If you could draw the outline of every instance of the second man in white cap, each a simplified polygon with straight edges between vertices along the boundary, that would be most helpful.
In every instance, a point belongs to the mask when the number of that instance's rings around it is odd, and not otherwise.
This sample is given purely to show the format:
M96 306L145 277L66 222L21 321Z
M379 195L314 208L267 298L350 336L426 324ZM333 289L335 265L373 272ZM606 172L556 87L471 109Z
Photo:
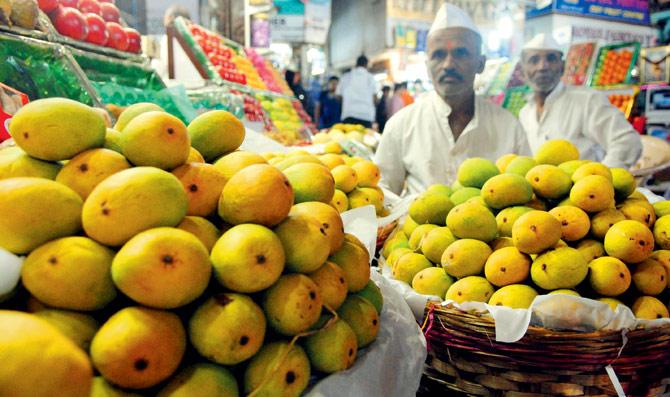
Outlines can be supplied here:
M642 147L640 137L626 120L622 112L610 104L604 94L588 87L567 87L561 82L564 66L561 48L551 36L541 32L524 46L521 57L522 71L526 81L533 91L532 99L520 111L519 118L527 133L530 146L535 151L546 141L552 139L567 139L578 147L581 158L601 162L610 167L621 167L628 168L636 163L641 154Z
M375 158L382 175L381 185L397 194L404 192L417 193L436 183L450 183L456 180L458 166L466 159L472 157L484 157L493 161L506 153L531 154L526 137L521 126L511 113L475 95L473 86L475 75L483 71L486 58L481 53L482 39L472 20L464 11L450 4L445 4L438 12L427 38L427 67L435 89L423 96L413 104L401 110L387 122Z

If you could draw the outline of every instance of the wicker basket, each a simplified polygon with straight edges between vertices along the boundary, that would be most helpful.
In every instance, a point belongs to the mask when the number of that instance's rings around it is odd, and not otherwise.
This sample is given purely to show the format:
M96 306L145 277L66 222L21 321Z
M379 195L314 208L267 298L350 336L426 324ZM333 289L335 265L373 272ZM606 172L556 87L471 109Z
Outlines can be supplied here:
M486 315L466 313L456 308L428 302L426 309L426 321L423 327L429 351L419 395L454 395L458 392L473 396L507 396L511 397L550 396L618 396L605 367L611 364L627 396L670 396L670 326L629 331L626 335L627 341L624 347L622 333L618 331L591 332L557 331L531 326L520 341L513 343L500 343L495 341L495 327L493 319Z

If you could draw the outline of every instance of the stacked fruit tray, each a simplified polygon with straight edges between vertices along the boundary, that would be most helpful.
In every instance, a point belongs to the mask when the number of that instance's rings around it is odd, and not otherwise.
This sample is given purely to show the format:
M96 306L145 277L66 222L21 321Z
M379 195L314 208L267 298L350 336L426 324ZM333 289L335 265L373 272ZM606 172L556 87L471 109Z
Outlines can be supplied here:
M631 73L636 65L640 50L640 43L636 42L624 43L602 46L599 51L593 73L588 85L599 87L627 84L631 82Z
M493 79L487 91L487 96L494 96L498 95L503 92L508 83L509 82L514 69L515 63L511 61L508 61L503 63L499 66L498 70Z
M292 94L284 79L279 74L277 71L268 60L264 58L253 49L251 48L245 48L245 52L247 56L252 62L258 72L258 73L269 90L277 93L281 93L287 95L292 95Z
M635 94L608 94L608 99L612 105L616 107L624 113L629 118L635 98Z
M516 116L518 116L519 112L527 102L527 97L531 90L526 86L515 87L506 89L505 98L502 106Z
M606 394L613 388L604 368L610 363L622 378L627 395L657 395L656 390L665 390L668 374L664 367L670 362L670 315L668 307L670 270L670 201L651 202L636 190L636 182L630 171L580 159L578 149L566 140L553 140L541 145L534 158L507 154L495 162L482 158L469 158L462 163L454 186L432 185L411 204L406 222L386 242L382 251L388 265L386 272L405 289L410 286L428 300L424 331L435 360L427 365L431 388L447 386L470 394L487 395L507 390L544 395L571 392L586 395ZM469 313L456 306L475 303L514 309L545 308L543 319L561 316L560 308L571 307L563 322L554 322L556 329L531 327L522 340L511 344L491 342L495 322L491 316ZM584 329L597 330L616 316L626 319L626 329L654 322L651 327L630 335L626 346L619 331L576 332ZM603 376L602 382L589 383L592 376Z
M590 42L586 43L573 44L570 48L567 54L565 64L565 71L563 77L563 82L572 85L582 85L586 83L589 69L592 62L593 57L595 53L596 43Z
M226 111L205 112L187 125L154 104L137 103L121 113L112 130L97 110L69 99L52 98L30 102L17 112L9 128L18 146L0 150L0 253L4 266L18 262L18 288L0 297L0 339L6 356L0 376L0 396L81 396L138 393L142 395L204 395L204 390L214 390L213 395L301 395L315 374L321 377L353 367L361 348L372 345L380 328L383 296L371 277L369 250L353 234L347 234L337 209L332 206L337 181L324 161L306 152L275 156L237 150L246 136L243 124ZM373 194L380 175L374 164L357 159L345 179L366 195ZM328 158L331 165L344 163L344 158ZM23 265L13 254L27 255Z

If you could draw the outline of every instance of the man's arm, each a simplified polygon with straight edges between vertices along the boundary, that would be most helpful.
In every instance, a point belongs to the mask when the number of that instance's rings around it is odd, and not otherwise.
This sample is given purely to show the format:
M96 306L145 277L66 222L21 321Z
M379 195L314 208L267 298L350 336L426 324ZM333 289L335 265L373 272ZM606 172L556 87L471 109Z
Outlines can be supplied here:
M628 169L637 162L642 152L642 143L639 135L628 122L622 112L609 103L606 97L598 92L594 92L589 98L587 105L586 120L583 133L598 143L605 151L605 156L602 163L609 167L622 167Z
M393 117L387 123L375 155L374 161L379 167L381 174L381 178L380 185L396 194L401 195L406 176L406 171L403 163L402 144L402 131L403 126L398 117Z

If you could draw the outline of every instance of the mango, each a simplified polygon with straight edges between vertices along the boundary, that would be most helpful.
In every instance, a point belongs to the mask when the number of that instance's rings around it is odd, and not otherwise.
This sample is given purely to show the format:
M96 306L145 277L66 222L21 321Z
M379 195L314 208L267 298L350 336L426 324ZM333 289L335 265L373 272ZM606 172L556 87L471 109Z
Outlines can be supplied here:
M106 132L106 126L103 117L92 108L84 104L66 98L48 98L33 101L22 107L13 117L9 127L9 131L17 145L29 155L40 160L51 161L67 160L86 150L103 146Z

